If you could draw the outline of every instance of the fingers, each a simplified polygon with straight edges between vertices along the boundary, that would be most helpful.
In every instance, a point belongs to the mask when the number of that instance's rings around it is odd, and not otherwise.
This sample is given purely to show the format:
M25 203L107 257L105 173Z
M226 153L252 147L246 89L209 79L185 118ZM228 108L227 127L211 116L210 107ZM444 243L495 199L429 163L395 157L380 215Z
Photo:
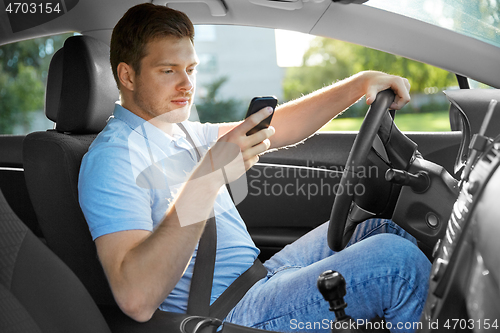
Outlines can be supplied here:
M242 151L243 159L244 161L252 159L255 156L257 156L263 153L268 150L271 144L269 139L266 139L259 143L259 144L255 145L248 149L244 151Z
M247 160L244 162L245 168L246 172L247 171L259 161L259 155L256 155L251 158Z
M394 85L391 85L391 88L395 91L396 95L395 99L390 108L393 109L398 110L400 109L410 101L410 96L409 92L410 88L410 84L408 80L405 78L396 77L398 78L395 81Z
M249 136L245 146L242 147L243 149L252 147L266 140L269 141L268 139L275 133L275 128L272 126L268 126L270 127L261 130Z
M379 91L375 87L371 86L370 87L367 92L365 96L366 98L366 103L369 105L371 105L374 101L376 98L376 96Z
M213 171L224 167L229 178L236 179L244 172L253 166L259 159L259 155L268 150L271 145L269 138L275 133L274 127L270 126L251 135L247 136L246 133L252 128L272 113L272 108L268 109L264 108L251 116L221 137L211 149L210 163L212 164L210 170Z
M366 104L371 105L376 98L376 96L379 92L388 88L391 88L396 94L394 101L389 108L399 110L410 101L410 96L409 92L410 88L410 82L405 78L389 75L384 73L380 73L380 75L371 78L371 82L368 86L366 93Z
M253 128L261 122L272 114L273 110L271 107L266 107L253 114L247 118L237 126L232 129L222 136L219 141L231 142L238 145L241 150L245 150L256 145L272 136L275 132L274 128L270 126L255 133L247 136L247 132Z
M408 91L410 91L411 86L409 80L405 78L403 78L404 83L407 90Z
M246 133L256 126L257 125L263 120L270 116L273 112L273 108L269 107L266 107L246 118L244 122L239 125L238 127L240 131L244 131Z
M258 144L271 137L275 132L274 127L270 126L255 133L247 136L247 132L253 128L270 115L273 111L273 108L267 107L260 110L247 118L239 125L232 130L230 134L228 133L232 138L230 140L238 144L242 152Z

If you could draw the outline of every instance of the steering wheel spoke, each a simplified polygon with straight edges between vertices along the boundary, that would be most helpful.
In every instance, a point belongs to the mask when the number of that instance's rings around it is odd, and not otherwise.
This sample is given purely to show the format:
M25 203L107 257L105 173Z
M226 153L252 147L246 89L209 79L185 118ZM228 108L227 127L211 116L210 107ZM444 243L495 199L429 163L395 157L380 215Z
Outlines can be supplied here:
M366 210L357 205L355 202L352 202L351 208L348 219L355 223L360 223L370 218L376 217L376 213Z
M330 248L335 251L340 251L345 247L352 235L356 226L367 219L375 217L390 217L402 186L385 181L385 171L390 167L395 167L404 170L408 167L418 146L395 127L392 116L387 112L395 97L394 92L389 89L378 93L376 98L369 109L362 124L349 155L344 172L340 181L340 190L335 198L332 209L327 237ZM377 168L376 176L369 172L371 167ZM374 207L381 206L380 210Z

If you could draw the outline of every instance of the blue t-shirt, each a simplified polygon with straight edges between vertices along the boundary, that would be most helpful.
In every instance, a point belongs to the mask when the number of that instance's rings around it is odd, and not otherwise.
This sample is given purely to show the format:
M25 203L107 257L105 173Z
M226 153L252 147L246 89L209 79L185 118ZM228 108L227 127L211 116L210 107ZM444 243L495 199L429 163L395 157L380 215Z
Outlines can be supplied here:
M93 238L119 231L138 229L153 231L163 218L174 198L177 191L197 164L197 155L180 129L171 136L116 103L114 112L103 131L99 134L90 147L82 162L79 178L79 200ZM219 192L214 205L217 227L217 250L211 301L213 303L233 281L253 264L259 252L248 233L245 225L230 197L224 185ZM160 306L162 310L176 312L186 312L189 291L197 250L195 250L191 261L186 271L172 292ZM195 144L205 153L217 139L219 125L186 121L182 123L190 134Z

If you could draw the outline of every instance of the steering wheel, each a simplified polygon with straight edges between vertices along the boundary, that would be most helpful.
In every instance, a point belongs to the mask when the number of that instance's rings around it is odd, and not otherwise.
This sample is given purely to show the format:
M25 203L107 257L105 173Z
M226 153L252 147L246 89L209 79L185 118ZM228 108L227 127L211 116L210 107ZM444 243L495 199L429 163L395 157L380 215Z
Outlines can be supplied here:
M354 142L345 167L332 208L327 236L329 247L334 251L341 251L347 244L358 224L371 217L391 217L402 186L385 181L385 170L392 168L407 170L411 161L416 155L417 145L402 133L395 125L388 109L394 100L395 96L393 90L389 89L378 93L367 113ZM373 165L383 172L377 172L376 177L372 177L367 171ZM355 187L361 187L363 191L357 191Z

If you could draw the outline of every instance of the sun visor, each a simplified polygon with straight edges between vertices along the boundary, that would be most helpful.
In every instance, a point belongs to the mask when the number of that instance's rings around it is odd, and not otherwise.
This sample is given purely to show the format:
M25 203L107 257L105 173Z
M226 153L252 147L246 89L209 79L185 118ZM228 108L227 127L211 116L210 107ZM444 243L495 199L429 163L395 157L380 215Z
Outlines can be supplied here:
M57 1L51 0L32 2L25 2L9 0L3 0L4 2L5 8L12 32L15 33L32 28L53 20L65 14L78 4L79 0L61 0Z

